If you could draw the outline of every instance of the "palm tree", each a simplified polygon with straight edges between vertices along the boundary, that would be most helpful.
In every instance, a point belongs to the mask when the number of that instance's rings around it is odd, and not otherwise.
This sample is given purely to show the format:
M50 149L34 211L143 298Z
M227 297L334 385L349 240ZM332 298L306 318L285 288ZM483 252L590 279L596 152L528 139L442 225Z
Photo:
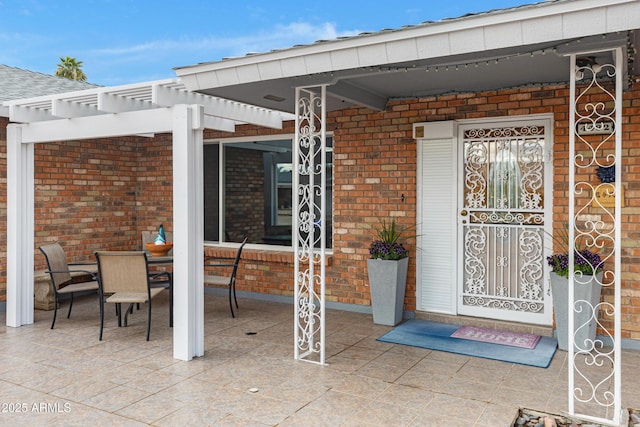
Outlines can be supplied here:
M61 77L73 80L81 81L85 81L88 79L82 70L83 61L77 61L76 58L67 56L60 58L61 62L57 66L55 73L55 75Z

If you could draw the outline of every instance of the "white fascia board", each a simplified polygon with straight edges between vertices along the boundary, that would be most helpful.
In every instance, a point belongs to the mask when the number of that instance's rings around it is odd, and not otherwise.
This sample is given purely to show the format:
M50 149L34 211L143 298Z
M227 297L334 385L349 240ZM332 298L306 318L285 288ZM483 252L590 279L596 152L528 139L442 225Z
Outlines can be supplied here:
M485 32L484 28L469 28L449 33L449 46L450 44L452 54L463 54L473 52L480 52L486 50L488 45L485 36Z
M354 57L357 57L359 51L355 48L350 48L348 49L342 49L333 51L329 53L331 62L333 66L338 69L347 69L352 66ZM305 74L306 70L298 74ZM306 59L301 58L304 63Z
M0 105L0 117L7 117L7 119L10 115L9 107L8 106Z
M385 44L385 47L387 51L387 57L390 63L397 63L411 61L418 57L418 48L416 39L407 39L403 40L392 41Z
M530 33L529 21L541 19L554 26L542 33L548 37L539 36L536 42L554 41L569 37L580 37L602 34L600 25L597 30L590 25L597 20L602 20L606 32L620 31L637 28L637 20L630 19L626 15L636 16L640 13L637 0L579 0L554 3L543 3L515 9L474 15L368 35L253 55L174 69L188 89L193 91L216 87L240 84L263 80L261 76L249 73L241 75L235 71L239 68L289 60L296 57L304 57L308 68L302 72L297 68L294 73L279 64L283 78L321 72L328 72L374 65L374 60L362 55L373 46L414 38L422 38L424 43L443 43L443 35L451 39L446 44L451 52L461 54L519 45L530 41L524 36ZM332 61L318 62L326 54L354 48L358 51L349 64L340 63L340 69ZM498 39L484 36L483 31L497 25L510 29L510 33L520 33L519 37ZM574 13L582 22L578 29L564 27L566 22L574 22ZM435 55L438 49L426 49ZM378 59L383 61L384 55L377 55ZM422 56L406 59L426 59ZM195 79L188 77L195 74L199 76ZM381 62L375 65L381 65L387 62ZM446 49L439 49L444 54ZM555 20L550 17L560 17Z
M240 82L239 76L236 68L226 68L221 70L217 73L216 77L220 84L224 86L229 86L241 83ZM254 65L256 64L251 64Z
M606 8L596 10L590 9L564 14L562 20L563 34L563 38L568 39L584 36L585 32L588 31L592 34L603 34L607 32L606 15L607 17ZM636 6L640 8L640 4Z
M77 140L134 135L141 134L170 132L172 129L173 117L171 108L161 108L157 109L113 114L108 114L86 117L35 122L22 125L22 143L37 143L68 140Z
M331 61L331 52L318 52L304 56L305 68L305 74L310 74L319 73L327 71L327 67L332 68L335 67L330 67ZM288 72L287 74L281 77L291 77ZM353 57L357 60L357 54Z
M282 69L287 70L287 72L296 75L303 74L305 71L305 59L301 57L293 57L291 58L286 58L280 61ZM240 73L240 78L244 77Z
M360 66L366 67L371 66L375 66L380 64L391 63L387 54L387 46L385 42L385 44L369 45L360 47L358 50L358 55Z
M237 68L237 77L240 81L247 80L251 81L253 80L262 78L260 71L259 64L253 64L246 66ZM302 62L303 60L301 57L300 59ZM304 62L302 64L304 67Z
M522 30L522 44L536 44L551 40L560 40L563 38L562 15L556 15L554 16L547 16L530 19L522 23L521 32Z
M638 24L640 21L640 4L636 3L634 8L625 7L625 5L610 6L607 10L606 20L607 24L607 32L622 31L632 28L638 28Z
M523 27L521 22L510 22L508 23L498 24L484 29L483 34L485 44L494 48L504 48L509 47L515 44L520 45L525 44L523 41Z
M283 75L283 71L281 61L274 62L260 63L258 66L259 73L262 80L268 80L278 78Z
M436 35L425 36L416 38L417 54L417 59L426 59L431 58L451 55L451 48L450 39L448 34L434 34Z

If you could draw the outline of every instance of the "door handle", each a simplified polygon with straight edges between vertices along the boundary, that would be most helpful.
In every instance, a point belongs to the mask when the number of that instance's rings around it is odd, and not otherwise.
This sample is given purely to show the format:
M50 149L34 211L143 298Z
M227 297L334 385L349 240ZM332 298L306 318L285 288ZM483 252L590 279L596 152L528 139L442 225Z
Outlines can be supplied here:
M460 213L461 216L467 216L467 214L468 214L466 210L461 210Z

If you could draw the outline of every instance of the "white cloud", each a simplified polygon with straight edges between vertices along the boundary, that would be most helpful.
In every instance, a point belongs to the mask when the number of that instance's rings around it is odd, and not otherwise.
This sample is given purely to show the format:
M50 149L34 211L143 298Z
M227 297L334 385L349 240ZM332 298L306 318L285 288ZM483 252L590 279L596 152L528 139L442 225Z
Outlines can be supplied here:
M300 44L309 44L319 40L328 40L358 34L357 30L345 31L338 31L334 23L324 23L317 25L304 22L296 22L277 26L271 31L263 31L259 33L243 35L238 37L230 37L208 36L196 38L192 37L183 37L176 39L157 40L135 45L103 48L90 50L90 54L97 56L122 57L159 56L182 54L186 52L196 52L208 60L215 60L229 56L238 56L253 52L264 52L274 49L281 49Z
M359 34L360 30L339 31L334 23L327 22L316 25L300 21L279 25L269 30L262 29L254 33L249 33L236 37L222 37L214 35L207 35L200 37L184 36L174 39L149 40L143 43L90 49L83 52L77 52L76 57L84 61L84 70L90 80L106 85L121 84L133 82L154 80L176 76L171 68L179 66L186 66L198 63L216 61L226 57L237 57L256 52L267 52L274 49L281 49L303 44L310 44L318 40L327 40ZM123 69L130 69L123 81Z

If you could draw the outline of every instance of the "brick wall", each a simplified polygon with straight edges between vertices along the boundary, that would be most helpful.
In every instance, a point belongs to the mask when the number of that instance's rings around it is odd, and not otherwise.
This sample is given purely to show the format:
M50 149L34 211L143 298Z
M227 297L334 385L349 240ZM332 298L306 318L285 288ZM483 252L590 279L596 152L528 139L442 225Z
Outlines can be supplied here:
M292 251L252 250L243 249L242 258L238 268L236 279L236 290L256 292L274 295L292 297L294 293L292 283L294 275L294 260ZM204 252L205 256L232 258L236 257L236 250L232 248L216 247L206 247ZM231 273L230 269L224 270L220 267L206 269L205 274L222 275Z
M263 201L265 196L264 167L263 152L254 150L241 149L230 147L225 147L226 154L225 187L225 200L229 203L225 204L225 230L228 241L239 242L245 237L249 237L249 242L259 242L265 231Z
M554 118L554 220L559 223L566 219L568 138L568 88L564 85L516 89L391 101L383 113L364 108L352 108L330 113L326 128L334 133L334 237L332 262L327 271L327 297L328 301L369 305L369 295L366 262L374 228L381 218L394 218L403 225L412 226L416 221L416 145L411 136L412 123L418 122L552 113ZM171 135L160 135L153 138L126 138L67 144L44 144L37 149L36 246L59 235L75 243L78 257L89 255L96 247L138 247L141 230L155 230L160 222L171 232ZM637 82L632 90L624 93L623 168L626 207L622 210L622 289L623 337L640 339L640 214L640 86ZM290 253L245 250L237 288L281 295L293 295L293 259ZM206 139L264 134L293 134L293 123L287 123L284 130L261 129L242 125L234 135L209 131L204 134ZM406 242L411 254L405 306L407 310L415 310L415 239L408 238ZM6 143L0 143L4 159L0 165L6 178ZM0 273L0 295L4 294L5 280L4 269ZM4 181L1 207L6 213L6 185ZM6 232L5 214L0 219L0 235ZM0 137L4 137L4 124L0 131ZM0 261L6 268L4 255Z
M142 231L156 232L162 223L166 231L173 231L173 211L172 140L171 134L160 134L152 138L135 138L136 154L136 167L134 171L136 186L136 207L135 211L136 223L129 243L132 248L140 248L140 236Z
M130 137L116 140L108 139L39 144L35 144L35 192L34 196L35 246L58 240L71 260L91 258L93 251L100 249L130 249L136 234L136 199L137 193L136 170L138 166L136 142ZM35 268L45 268L44 258L36 249L35 254Z

